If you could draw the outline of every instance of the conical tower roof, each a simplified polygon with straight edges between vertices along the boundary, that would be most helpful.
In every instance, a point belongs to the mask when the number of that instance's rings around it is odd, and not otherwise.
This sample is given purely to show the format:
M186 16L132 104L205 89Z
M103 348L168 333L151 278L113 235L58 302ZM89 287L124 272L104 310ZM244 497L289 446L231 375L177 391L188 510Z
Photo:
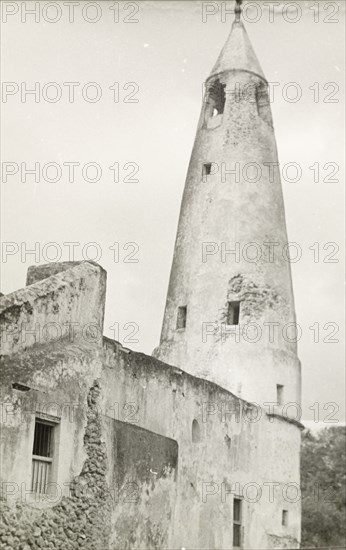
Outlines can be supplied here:
M242 21L234 20L231 31L227 40L210 75L210 77L225 71L238 70L254 73L266 80L261 67Z

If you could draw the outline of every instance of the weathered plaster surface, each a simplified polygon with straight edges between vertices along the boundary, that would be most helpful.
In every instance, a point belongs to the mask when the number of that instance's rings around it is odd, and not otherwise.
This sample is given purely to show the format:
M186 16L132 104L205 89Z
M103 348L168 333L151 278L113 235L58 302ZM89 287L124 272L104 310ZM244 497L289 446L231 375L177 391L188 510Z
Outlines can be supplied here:
M3 523L0 532L0 539L5 549L20 550L47 548L102 550L109 549L165 547L171 530L175 493L178 450L176 442L139 427L116 420L103 406L108 389L102 375L102 354L97 346L81 348L55 343L46 350L46 356L34 346L24 354L3 358L2 413L2 467L1 471ZM36 416L59 421L59 449L56 458L57 467L52 496L36 497L30 492L32 443ZM13 389L12 384L19 380L26 391ZM26 369L21 368L22 359L26 359Z
M86 457L79 476L71 479L69 489L70 495L62 497L59 503L52 507L38 508L24 504L20 499L10 506L7 502L3 502L3 524L0 537L4 550L16 549L20 550L37 549L68 549L87 548L91 550L103 550L108 547L110 535L111 500L106 481L107 461L106 449L102 437L102 423L97 407L98 396L100 391L100 385L96 380L87 395L87 422L84 432L84 448ZM83 490L84 486L88 486L88 491Z
M151 357L125 349L113 340L86 338L81 332L73 342L65 337L48 342L37 342L24 349L15 342L1 359L2 379L1 392L2 450L2 484L4 520L0 535L3 548L25 550L43 548L101 550L136 550L160 548L178 549L191 547L205 549L231 548L233 539L232 511L234 494L243 497L243 545L248 549L297 547L300 533L300 502L286 499L287 484L299 485L300 425L277 414L272 415L211 382L194 376ZM54 304L62 316L59 321L75 322L88 299L100 305L96 315L103 316L104 294L102 271L94 265L82 264L36 282L17 295L18 319L22 319L24 304L32 300L32 318L51 310ZM54 460L54 480L57 492L40 499L30 492L33 438L36 417L54 420L58 425L58 438ZM233 282L232 292L249 292L249 282L240 278ZM282 509L288 510L290 519L288 528L281 525ZM63 305L73 292L74 306L72 310ZM68 294L54 291L64 288L63 276L68 280ZM249 486L257 490L259 498L253 502ZM83 282L79 304L76 288L82 278ZM13 303L12 296L2 298L10 310ZM274 498L270 498L268 483L275 484ZM193 427L198 424L198 437L193 437ZM251 287L257 297L257 287ZM5 318L8 312L3 306Z
M205 95L187 175L181 208L160 343L153 355L167 363L179 367L192 374L217 383L244 398L262 403L276 400L276 384L285 386L285 401L301 404L300 363L297 356L297 343L291 330L296 320L289 260L287 253L287 237L284 206L276 142L266 81L242 23L234 23L228 40L206 84ZM233 328L225 326L226 301L241 300L239 327ZM217 84L224 87L225 101L223 113L211 117L212 88ZM185 330L177 330L177 311L180 306L187 307L186 326ZM211 163L211 173L205 177L202 170L204 163ZM275 335L273 340L267 326L275 323ZM258 337L245 327L250 324L254 325ZM204 332L207 324L210 328L207 337ZM210 247L206 257L206 244Z
M64 338L75 340L81 336L86 340L89 332L89 340L95 335L94 340L102 341L106 284L106 272L95 264L88 262L76 262L75 266L64 270L48 266L30 268L30 278L36 281L27 287L2 297L0 301L1 351L2 355L15 353L20 350L24 350L38 343L45 343ZM51 269L53 275L46 278ZM45 277L39 280L43 272Z
M274 533L283 541L288 537L295 541L299 540L300 518L300 502L286 502L284 488L288 483L299 484L300 424L285 420L279 415L273 418L213 383L192 376L177 368L173 368L142 354L124 352L114 343L105 338L105 351L104 374L110 402L114 400L119 403L119 413L123 418L178 441L179 459L177 497L174 517L173 548L187 547L202 548L232 548L232 495L253 482L261 489L262 495L257 503L244 502L245 525L244 534L244 548L271 548L269 533ZM197 444L192 442L192 422L198 420L202 436ZM282 509L289 509L291 520L290 528L281 527ZM270 502L268 485L271 481L278 484L274 500ZM216 493L203 498L208 488ZM125 404L132 404L130 415Z
M108 435L110 443L112 462L110 466L110 485L116 500L112 516L112 538L110 548L115 549L168 548L172 538L173 518L176 495L176 484L178 461L178 446L176 441L153 433L133 425L110 419Z

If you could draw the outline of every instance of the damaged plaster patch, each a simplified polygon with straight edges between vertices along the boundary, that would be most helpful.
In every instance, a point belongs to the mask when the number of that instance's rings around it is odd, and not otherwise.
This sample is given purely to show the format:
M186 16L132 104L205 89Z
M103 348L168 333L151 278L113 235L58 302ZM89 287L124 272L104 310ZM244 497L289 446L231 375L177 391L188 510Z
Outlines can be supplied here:
M230 279L228 284L227 301L237 300L241 301L241 319L242 323L246 323L261 317L266 309L278 310L283 315L283 311L287 306L286 302L273 288L266 284L261 286L255 283L251 279L239 274ZM227 302L222 310L222 321L226 323L227 317Z

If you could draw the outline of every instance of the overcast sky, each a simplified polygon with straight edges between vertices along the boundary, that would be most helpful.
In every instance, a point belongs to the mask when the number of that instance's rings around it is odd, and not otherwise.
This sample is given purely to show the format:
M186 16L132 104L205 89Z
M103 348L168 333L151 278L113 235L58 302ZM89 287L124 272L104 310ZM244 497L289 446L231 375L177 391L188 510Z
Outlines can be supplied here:
M125 323L135 323L139 326L138 343L125 342L126 346L149 354L158 345L182 192L202 101L202 87L228 35L234 16L222 14L221 5L231 8L234 2L209 3L207 10L219 12L202 20L203 2L141 1L138 13L133 3L119 3L119 15L115 10L116 2L99 2L99 13L92 7L82 16L83 1L75 6L74 22L69 22L69 8L59 1L60 12L40 1L39 23L31 16L20 13L20 3L12 2L15 11L2 26L2 80L18 84L5 90L12 92L2 104L3 125L2 161L33 166L37 161L41 173L38 182L21 170L2 184L2 240L32 249L38 242L39 256L12 254L2 266L2 292L8 293L24 286L27 267L35 262L44 263L60 249L62 253L60 260L69 260L67 242L76 242L74 260L83 259L82 247L90 242L98 243L102 256L98 261L108 272L105 334L123 341L132 328ZM281 166L291 162L300 164L302 172L300 181L293 182L294 172L289 171L283 182L289 241L299 243L302 258L291 266L298 322L303 329L298 353L302 362L304 419L313 420L312 406L318 401L321 421L336 407L323 410L327 403L334 402L341 409L331 418L344 419L343 268L343 214L344 192L343 153L343 89L345 2L324 3L302 2L302 18L294 23L285 20L298 18L297 12L286 9L283 2L276 8L271 23L268 8L264 8L256 22L255 6L247 10L245 24L268 81L277 83L272 107ZM102 168L102 178L94 183L85 181L97 175L91 166L84 177L81 168L92 161ZM37 81L40 87L38 101L31 95L20 97L21 84L32 90ZM56 163L63 173L59 182L48 182L56 176L53 167L44 173L45 163ZM76 162L74 181L69 182L68 168L63 162ZM69 87L63 82L77 82L74 99L69 102ZM287 101L287 94L294 98L295 90L301 90L301 99L295 103ZM119 163L121 181L114 183L115 164ZM91 258L97 253L96 248L86 247L83 252ZM109 328L119 322L120 336ZM61 99L54 103L48 101L61 91ZM119 262L115 263L116 241L119 245ZM133 263L124 262L126 256L140 261ZM290 82L298 83L295 88L284 88ZM98 88L85 85L89 82L98 82ZM90 102L101 91L100 101ZM313 342L319 326L319 342ZM45 245L50 242L58 243L49 249ZM124 249L125 243L137 243ZM335 338L339 343L323 341ZM114 102L119 88L119 102Z

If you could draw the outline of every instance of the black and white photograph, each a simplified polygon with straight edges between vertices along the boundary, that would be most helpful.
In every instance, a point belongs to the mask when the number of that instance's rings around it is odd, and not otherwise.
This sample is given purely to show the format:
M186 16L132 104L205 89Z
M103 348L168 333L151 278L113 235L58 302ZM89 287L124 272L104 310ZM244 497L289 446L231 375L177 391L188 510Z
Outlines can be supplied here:
M0 467L1 550L346 550L345 303L345 0L133 0L1 0L1 118Z

